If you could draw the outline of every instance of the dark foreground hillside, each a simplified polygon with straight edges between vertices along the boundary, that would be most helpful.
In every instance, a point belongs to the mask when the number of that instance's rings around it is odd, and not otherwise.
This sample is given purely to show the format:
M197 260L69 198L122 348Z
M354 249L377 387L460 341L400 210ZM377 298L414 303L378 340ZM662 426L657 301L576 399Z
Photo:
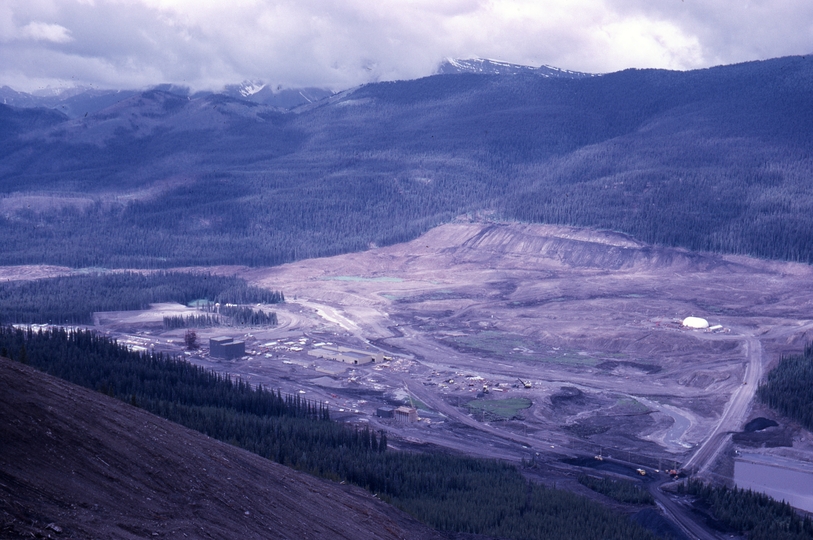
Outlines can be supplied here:
M315 479L161 419L119 401L44 374L22 365L0 358L0 538L29 538L36 535L66 538L209 538L440 539L438 534L358 488Z

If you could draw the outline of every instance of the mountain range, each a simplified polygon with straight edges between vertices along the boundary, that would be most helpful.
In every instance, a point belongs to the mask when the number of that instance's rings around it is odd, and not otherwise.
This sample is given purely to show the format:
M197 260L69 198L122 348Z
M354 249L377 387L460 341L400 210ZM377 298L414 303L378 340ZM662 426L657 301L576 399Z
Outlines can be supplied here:
M657 244L810 262L813 257L813 200L809 188L813 126L813 59L789 57L693 71L631 70L594 76L549 68L530 68L480 60L446 62L436 75L416 80L373 83L335 93L314 93L290 110L263 102L269 90L259 82L236 86L223 93L193 94L168 86L135 93L88 115L62 114L53 109L0 106L0 230L4 236L4 264L49 263L76 266L163 266L230 263L260 265L362 249L411 239L433 226L470 212L505 219L614 229Z
M46 88L30 93L18 91L3 85L0 89L0 103L21 108L43 107L57 110L72 118L96 112L142 92L134 89L99 89L81 86L61 88ZM283 88L280 84L275 87L259 79L225 86L220 92L190 92L189 88L168 84L158 85L150 89L198 98L210 95L222 95L288 110L324 99L334 94L330 89L317 87ZM495 75L534 73L541 76L575 78L593 75L565 70L549 66L532 67L485 59L474 58L470 59L447 59L439 65L435 74L452 74L469 73Z

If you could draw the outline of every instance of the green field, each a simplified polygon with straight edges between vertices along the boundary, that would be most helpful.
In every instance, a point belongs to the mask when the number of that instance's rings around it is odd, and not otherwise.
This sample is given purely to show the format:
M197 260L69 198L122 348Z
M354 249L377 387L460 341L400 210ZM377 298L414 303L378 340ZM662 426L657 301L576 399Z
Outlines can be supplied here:
M327 277L319 278L323 281L337 281L360 282L386 282L399 283L404 281L400 278L390 277L381 277L369 278L357 276L331 276Z
M505 333L491 330L487 330L474 334L449 338L444 340L455 348L486 353L504 359L508 357L521 359L526 361L595 366L600 362L593 357L582 355L575 351L557 351L553 357L549 352L523 352L527 351L537 351L541 348L548 349L547 346L539 343L520 335Z
M503 419L509 419L514 417L522 410L529 408L532 404L531 400L526 398L510 398L506 399L494 400L479 399L468 402L467 405L471 412L476 413L484 412Z

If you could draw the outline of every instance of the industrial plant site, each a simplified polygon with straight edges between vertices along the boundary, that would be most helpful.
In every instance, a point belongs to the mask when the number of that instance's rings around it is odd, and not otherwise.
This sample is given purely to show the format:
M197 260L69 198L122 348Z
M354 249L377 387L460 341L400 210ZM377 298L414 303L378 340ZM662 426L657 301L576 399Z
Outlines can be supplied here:
M807 479L813 459L813 443L807 431L778 417L754 398L760 380L782 355L799 352L813 333L811 270L807 266L649 246L614 233L551 226L459 221L433 230L410 243L268 268L218 267L214 272L239 276L258 286L285 292L285 303L253 308L276 313L278 325L195 328L195 343L189 348L188 329L165 329L164 318L196 316L201 307L156 303L150 310L97 313L93 328L136 350L167 351L213 371L328 405L334 419L387 432L391 449L443 450L528 464L540 480L588 493L574 478L585 469L667 487L674 477L689 475L762 490L811 511L810 497L788 485L774 486L750 469L761 466L769 477L782 470Z

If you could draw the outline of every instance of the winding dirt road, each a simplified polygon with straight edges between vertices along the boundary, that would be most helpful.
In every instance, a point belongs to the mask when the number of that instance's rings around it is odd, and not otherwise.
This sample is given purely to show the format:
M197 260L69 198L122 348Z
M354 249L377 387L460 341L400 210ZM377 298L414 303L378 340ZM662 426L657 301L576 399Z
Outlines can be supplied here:
M683 468L696 474L702 474L712 464L732 433L739 430L749 411L760 379L762 375L762 362L763 350L760 341L751 334L746 334L745 344L748 361L744 378L743 384L734 391L717 425L710 435L697 449L686 463L684 463Z

